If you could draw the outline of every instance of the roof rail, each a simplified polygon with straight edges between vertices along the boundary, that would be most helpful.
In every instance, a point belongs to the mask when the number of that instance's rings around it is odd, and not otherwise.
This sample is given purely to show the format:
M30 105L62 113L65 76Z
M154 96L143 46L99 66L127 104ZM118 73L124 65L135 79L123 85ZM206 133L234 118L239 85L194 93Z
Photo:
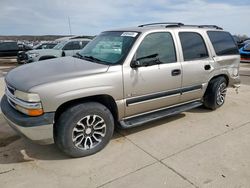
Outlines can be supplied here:
M205 28L205 27L209 28L213 28L221 30L223 30L223 28L215 25L198 25L199 28Z
M158 23L152 23L139 25L138 27L152 26L157 25L166 25L166 27L171 26L171 27L175 26L180 27L178 26L183 26L184 24L183 23L173 22L160 22Z
M157 23L152 23L139 25L138 27L152 26L157 25L165 25L165 27L179 27L184 26L191 27L206 28L214 28L219 30L223 30L223 28L215 25L184 25L183 23L175 22L161 22Z

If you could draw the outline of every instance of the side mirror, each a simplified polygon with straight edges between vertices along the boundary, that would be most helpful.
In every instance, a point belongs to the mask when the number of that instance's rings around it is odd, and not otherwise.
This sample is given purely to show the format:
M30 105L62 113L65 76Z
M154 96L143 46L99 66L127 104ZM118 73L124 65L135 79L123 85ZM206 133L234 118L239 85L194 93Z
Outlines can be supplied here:
M138 60L133 60L131 64L131 68L137 68L142 66L142 63Z

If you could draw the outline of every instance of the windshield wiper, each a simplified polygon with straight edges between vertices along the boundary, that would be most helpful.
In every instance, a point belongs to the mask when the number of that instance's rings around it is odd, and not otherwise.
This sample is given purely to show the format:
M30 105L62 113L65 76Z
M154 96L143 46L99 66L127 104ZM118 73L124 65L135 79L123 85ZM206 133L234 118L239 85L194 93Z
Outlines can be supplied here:
M78 52L74 55L72 56L78 58L82 59L84 57Z
M85 58L95 61L99 62L103 62L103 61L99 59L92 56L83 56L81 57Z
M94 62L104 64L110 64L110 63L99 59L92 56L88 56L84 55L86 56L82 56L82 59L86 59L91 61Z

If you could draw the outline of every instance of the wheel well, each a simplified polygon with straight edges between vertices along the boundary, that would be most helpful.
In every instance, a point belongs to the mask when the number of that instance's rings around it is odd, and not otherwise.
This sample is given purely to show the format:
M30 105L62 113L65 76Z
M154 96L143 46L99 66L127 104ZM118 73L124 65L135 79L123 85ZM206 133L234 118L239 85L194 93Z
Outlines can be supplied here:
M56 58L55 56L43 56L39 58L39 61L44 60Z
M114 118L115 122L118 118L118 111L117 106L114 99L111 96L107 95L95 95L97 96L93 96L77 99L70 101L67 102L63 104L58 107L55 113L55 123L57 120L64 111L70 107L80 103L89 102L98 102L102 104L108 108L112 114Z
M210 79L209 83L213 80L219 77L224 77L226 79L227 85L227 87L229 83L229 79L227 75L224 74L215 76L211 79Z

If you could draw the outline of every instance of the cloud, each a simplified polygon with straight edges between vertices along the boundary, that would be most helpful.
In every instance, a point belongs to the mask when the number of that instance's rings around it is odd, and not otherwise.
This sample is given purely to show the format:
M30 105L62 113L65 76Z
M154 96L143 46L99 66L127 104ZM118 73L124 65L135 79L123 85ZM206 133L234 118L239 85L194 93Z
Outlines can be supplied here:
M68 17L70 17L73 34L89 34L93 35L107 29L131 26L149 22L170 21L176 21L191 24L216 24L223 27L227 30L234 34L246 34L250 36L250 25L248 21L250 6L249 0L242 0L240 4L231 0L225 1L220 1L192 0L188 1L180 0L157 0L153 1L137 0L129 0L125 1L121 0L106 0L102 1L98 0L45 0L41 1L23 0L1 0L0 5L0 34L69 34Z

